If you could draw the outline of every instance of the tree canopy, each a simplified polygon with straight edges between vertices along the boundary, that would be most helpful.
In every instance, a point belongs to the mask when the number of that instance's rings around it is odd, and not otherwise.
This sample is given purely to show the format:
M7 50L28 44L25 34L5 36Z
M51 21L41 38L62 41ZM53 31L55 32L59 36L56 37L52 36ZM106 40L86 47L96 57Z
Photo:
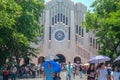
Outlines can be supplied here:
M92 30L94 30L97 38L97 43L101 45L101 47L99 51L99 54L106 55L112 58L113 60L116 56L120 55L120 53L117 52L117 48L119 44L120 46L120 1L118 0L95 0L91 6L93 9L93 11L88 11L86 14L85 22L84 23L85 28L86 26L87 31Z
M36 52L35 54L36 49L30 47L31 42L37 43L36 42L38 41L37 37L41 36L40 30L42 29L40 24L39 23L39 19L44 8L44 0L0 0L0 61L1 65L6 62L7 59L10 63L13 59L14 56L18 64L19 64L21 58L26 58L30 56L30 55L35 56Z

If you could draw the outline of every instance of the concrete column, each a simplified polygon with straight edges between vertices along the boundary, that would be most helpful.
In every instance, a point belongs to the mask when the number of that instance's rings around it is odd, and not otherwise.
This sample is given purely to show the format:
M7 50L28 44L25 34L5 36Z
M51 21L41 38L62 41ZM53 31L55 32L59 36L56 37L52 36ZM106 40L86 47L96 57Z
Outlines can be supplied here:
M50 24L49 26L50 21L49 20L50 15L49 12L50 14L49 10L46 10L45 18L46 22L45 20L44 33L44 39L43 50L43 54L48 54L48 48L49 36L49 30Z

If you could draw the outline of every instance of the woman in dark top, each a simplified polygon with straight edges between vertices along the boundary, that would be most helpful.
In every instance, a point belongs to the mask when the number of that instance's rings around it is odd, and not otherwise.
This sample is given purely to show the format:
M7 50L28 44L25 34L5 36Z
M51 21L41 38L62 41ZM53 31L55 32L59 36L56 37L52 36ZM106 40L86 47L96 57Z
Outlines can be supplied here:
M87 80L95 80L95 69L94 64L90 64L90 65L87 71L87 77L88 75Z

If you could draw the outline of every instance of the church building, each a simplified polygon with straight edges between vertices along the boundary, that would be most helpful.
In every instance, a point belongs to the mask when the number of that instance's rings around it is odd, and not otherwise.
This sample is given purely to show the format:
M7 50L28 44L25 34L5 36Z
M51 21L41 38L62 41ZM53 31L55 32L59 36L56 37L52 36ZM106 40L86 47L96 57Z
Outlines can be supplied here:
M59 57L59 62L67 62L69 61L77 63L76 62L86 63L88 59L92 56L97 54L98 46L96 43L96 39L93 31L88 32L87 33L85 28L83 28L82 23L85 19L85 14L87 10L87 8L84 4L80 3L75 3L71 0L49 0L49 1L45 3L45 8L42 14L42 18L40 19L40 23L43 27L43 34L44 32L42 43L40 46L41 49L38 57L44 56L43 57L48 55L51 54L55 55Z

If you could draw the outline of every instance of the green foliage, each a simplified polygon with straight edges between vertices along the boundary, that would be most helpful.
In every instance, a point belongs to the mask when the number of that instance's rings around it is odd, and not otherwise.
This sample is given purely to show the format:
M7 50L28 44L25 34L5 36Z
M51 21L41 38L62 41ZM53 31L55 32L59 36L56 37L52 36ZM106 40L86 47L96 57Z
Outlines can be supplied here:
M117 47L120 43L120 1L118 0L95 0L91 6L92 7L94 8L93 12L88 11L86 14L86 21L85 19L84 25L87 29L87 31L92 30L94 30L97 37L98 44L101 44L101 49L99 50L99 54L107 55L108 56L112 58L113 60L117 55L120 55L120 54L118 54L116 48L117 50Z
M41 28L39 24L38 23L39 18L40 16L39 15L41 14L44 7L42 6L44 6L43 1L44 0L39 1L35 0L21 0L17 3L21 5L22 9L22 13L18 20L17 21L16 25L14 26L18 29L16 30L22 33L26 36L28 40L33 42L36 41L37 38L36 37L41 35L39 32Z
M10 27L15 23L15 19L19 17L21 12L20 9L22 8L17 4L15 4L17 3L13 1L15 0L9 0L11 1L7 0L0 0L0 29L2 27L6 27L4 26L9 27ZM8 25L8 23L9 23L9 24Z
M41 36L40 30L42 29L39 23L40 13L41 15L43 8L44 10L44 1L42 0L19 0L21 1L17 0L0 0L0 61L1 65L6 62L7 59L10 63L11 62L13 61L13 57L15 57L17 61L17 64L19 64L21 58L26 58L30 56L35 56L36 54L36 49L30 47L30 43L33 42L37 43L35 42L39 41L37 39L37 37Z

